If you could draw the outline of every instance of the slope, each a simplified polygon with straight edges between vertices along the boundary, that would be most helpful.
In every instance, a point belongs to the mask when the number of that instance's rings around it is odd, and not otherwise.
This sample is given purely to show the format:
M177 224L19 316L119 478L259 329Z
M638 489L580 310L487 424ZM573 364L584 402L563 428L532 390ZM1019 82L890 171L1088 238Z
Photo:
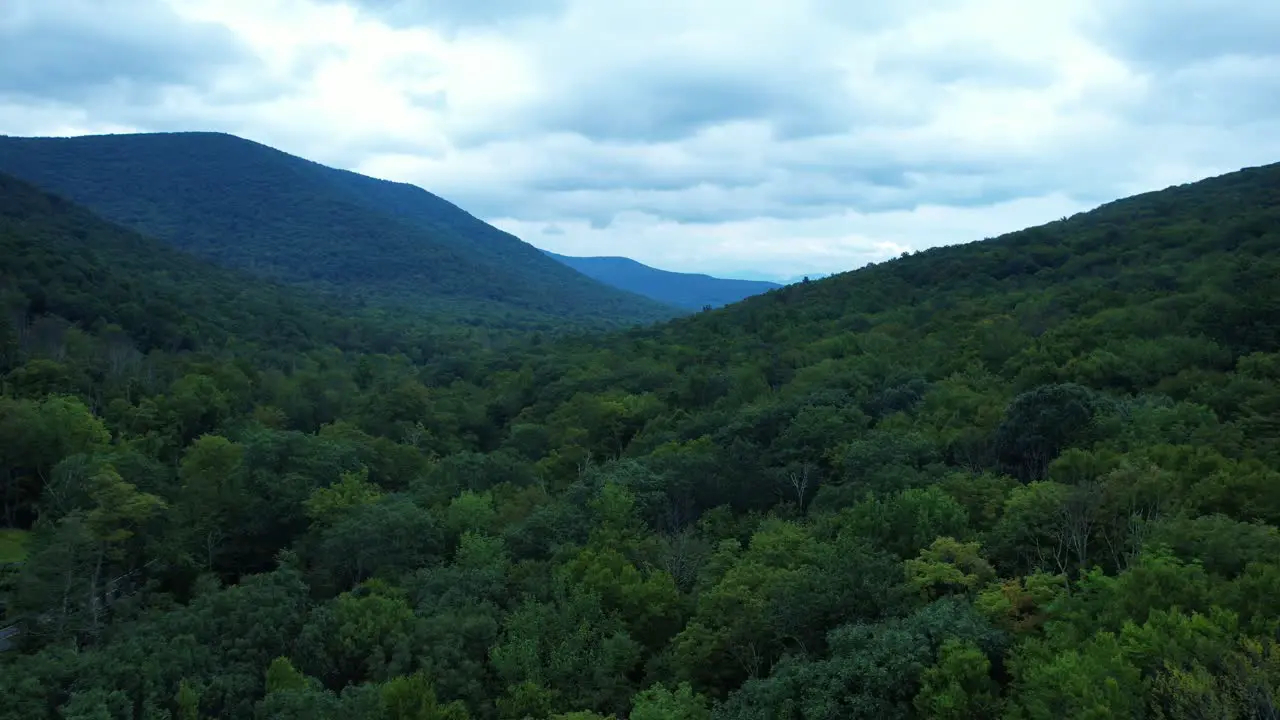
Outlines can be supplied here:
M592 327L628 324L672 317L674 310L598 283L542 256L536 249L420 189L329 168L250 141L219 133L171 133L60 138L0 138L0 169L57 193L111 220L205 258L270 278L338 290L352 297L451 314L464 322L553 326L555 321Z
M545 254L583 274L620 289L642 295L660 302L692 310L700 310L707 306L720 307L782 286L774 282L718 278L703 274L672 272L651 267L628 258L618 257L577 257L561 255L544 250Z
M1164 322L1177 321L1238 352L1275 350L1278 315L1267 314L1280 286L1272 283L1280 257L1276 234L1280 216L1280 164L1271 164L1111 202L1088 212L993 239L936 248L805 285L796 285L728 310L727 314L708 320L718 328L754 334L754 340L786 344L793 333L821 337L898 322L919 338L936 331L982 334L986 329L972 324L986 313L985 322L1009 323L1020 343L1032 342L1060 324L1088 324L1084 319L1123 307L1152 304ZM1140 334L1160 332L1159 326L1127 329ZM677 321L671 328L698 328L697 323Z
M31 347L56 357L65 354L68 327L102 335L103 352L185 351L254 346L278 358L328 345L359 351L423 348L418 352L445 347L442 343L464 343L466 338L456 333L423 332L420 327L353 304L350 300L307 293L255 278L240 270L223 268L106 221L64 199L8 175L0 174L0 319L6 362Z
M1181 401L1192 397L1195 373L1225 373L1250 354L1280 351L1280 167L1277 163L1110 203L1086 213L985 241L933 249L806 284L795 284L725 308L622 334L611 343L581 341L563 346L564 360L528 357L524 364L537 368L538 395L512 425L569 423L552 430L552 436L592 438L557 449L566 470L584 456L643 455L669 441L686 441L707 433L717 446L762 444L759 464L754 472L732 471L727 457L720 464L733 478L734 495L718 499L748 506L755 487L758 507L773 503L777 489L762 468L786 466L786 455L767 450L803 405L853 402L873 429L880 422L942 422L942 416L916 417L916 413L937 413L969 393L983 404L950 408L946 426L928 428L941 460L1003 468L989 454L1004 405L1020 393L1056 383L1071 383L1112 394L1162 393ZM582 392L605 387L627 396L648 398L620 438L609 429L579 436L572 424L591 412L557 414ZM823 454L856 428L831 429L809 460L835 480L835 457ZM747 432L737 415L765 425Z

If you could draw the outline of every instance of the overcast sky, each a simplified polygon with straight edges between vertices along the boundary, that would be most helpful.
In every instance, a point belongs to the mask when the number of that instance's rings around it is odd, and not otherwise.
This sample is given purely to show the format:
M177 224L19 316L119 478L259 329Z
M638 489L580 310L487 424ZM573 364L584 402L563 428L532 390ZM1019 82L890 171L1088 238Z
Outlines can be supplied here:
M1270 0L745 0L0 0L0 133L24 135L220 129L328 164L420 185L540 247L575 255L624 255L668 269L780 277L845 270L911 250L986 237L1071 214L1115 198L1280 159L1280 2Z

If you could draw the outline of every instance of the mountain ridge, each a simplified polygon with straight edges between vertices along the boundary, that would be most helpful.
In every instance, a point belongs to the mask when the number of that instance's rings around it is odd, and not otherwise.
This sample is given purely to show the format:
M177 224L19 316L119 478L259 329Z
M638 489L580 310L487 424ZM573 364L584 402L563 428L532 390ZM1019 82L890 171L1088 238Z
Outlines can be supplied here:
M334 168L226 133L187 132L101 135L62 138L0 137L0 169L80 204L105 218L210 260L281 281L319 286L403 309L448 309L462 322L487 322L548 329L562 321L587 327L614 327L670 318L679 311L595 281L544 256L531 245L484 222L424 189Z
M700 310L707 306L718 307L742 300L747 297L783 287L782 284L766 281L716 277L707 274L680 272L659 269L622 256L569 256L542 249L544 254L580 272L617 288L645 296L657 301L692 310Z

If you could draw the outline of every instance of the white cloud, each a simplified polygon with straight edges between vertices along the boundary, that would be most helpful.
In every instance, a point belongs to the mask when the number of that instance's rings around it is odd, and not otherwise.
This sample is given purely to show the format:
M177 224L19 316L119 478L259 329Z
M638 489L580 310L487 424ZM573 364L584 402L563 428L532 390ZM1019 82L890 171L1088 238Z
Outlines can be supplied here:
M793 219L759 218L749 220L694 224L665 221L651 214L628 212L617 215L608 228L593 228L586 221L526 221L510 218L492 219L498 227L542 245L554 245L555 251L573 255L625 255L654 266L678 268L685 271L715 273L732 268L749 268L766 277L785 278L850 269L916 250L990 237L1072 214L1083 208L1079 203L1056 193L1040 197L1016 199L982 207L921 206L914 209L867 213L848 210L826 215Z
M152 93L124 93L108 83L75 87L0 97L0 133L69 134L109 130L215 129L229 131L330 164L421 185L544 248L572 254L621 254L672 269L790 274L838 271L914 249L975 239L1060 217L1116 197L1280 159L1280 19L1272 0L1237 0L1158 3L1153 0L965 0L943 4L919 0L879 5L821 0L647 0L449 3L388 0L168 0L174 27L199 27L203 38L228 37L254 61L222 62L212 43L200 74L152 84ZM51 19L24 39L38 52ZM103 32L111 48L133 35ZM88 47L82 22L66 17ZM52 54L31 67L58 67ZM172 43L140 48L173 52ZM33 7L46 0L12 0Z

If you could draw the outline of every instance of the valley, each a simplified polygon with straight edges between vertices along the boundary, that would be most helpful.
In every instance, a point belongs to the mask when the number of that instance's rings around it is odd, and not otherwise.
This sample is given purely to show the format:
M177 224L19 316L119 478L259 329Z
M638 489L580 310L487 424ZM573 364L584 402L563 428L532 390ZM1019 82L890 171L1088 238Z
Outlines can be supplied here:
M493 720L1171 717L1265 717L1277 707L1280 574L1280 165L1260 166L1109 203L1089 212L983 241L937 248L827 277L750 294L703 313L643 298L589 278L423 191L324 168L235 138L179 135L0 142L0 443L0 597L9 648L0 652L0 718L404 718Z

